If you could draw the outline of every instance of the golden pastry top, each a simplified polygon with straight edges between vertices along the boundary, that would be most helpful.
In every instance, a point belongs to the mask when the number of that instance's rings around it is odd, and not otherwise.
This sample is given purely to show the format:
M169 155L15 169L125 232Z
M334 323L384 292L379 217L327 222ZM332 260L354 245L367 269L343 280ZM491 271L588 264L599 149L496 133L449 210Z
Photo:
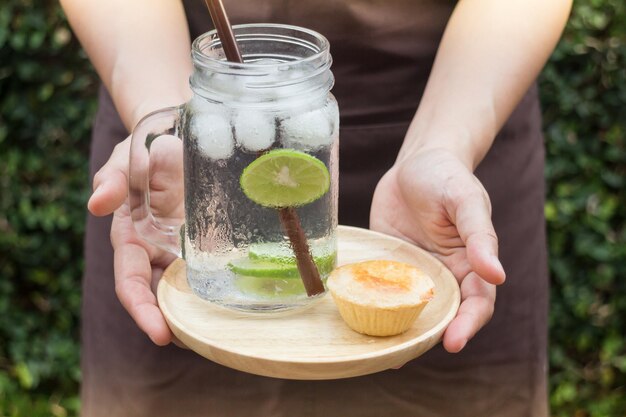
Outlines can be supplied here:
M362 305L370 305L374 307L390 308L411 305L416 305L429 300L434 296L434 284L430 277L416 266L401 262L386 260L373 260L344 265L334 270L328 280L328 287L334 294L352 302Z
M365 263L357 264L352 270L354 280L361 283L365 286L382 290L405 292L411 289L410 265L389 261L375 261Z

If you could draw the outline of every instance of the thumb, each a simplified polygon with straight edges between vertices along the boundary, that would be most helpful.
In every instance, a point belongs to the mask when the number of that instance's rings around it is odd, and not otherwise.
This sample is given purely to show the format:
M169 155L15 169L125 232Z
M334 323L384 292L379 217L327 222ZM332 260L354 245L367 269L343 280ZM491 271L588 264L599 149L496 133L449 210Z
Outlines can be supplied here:
M93 215L100 216L109 215L122 205L126 198L128 191L128 173L130 138L128 138L116 145L109 159L103 167L98 171L94 177L93 185L94 191L88 202L88 209Z
M506 274L498 258L498 240L491 219L491 205L488 195L476 178L477 185L462 198L457 206L456 215L454 221L460 236L465 245L468 261L473 271L487 282L498 285L504 283Z

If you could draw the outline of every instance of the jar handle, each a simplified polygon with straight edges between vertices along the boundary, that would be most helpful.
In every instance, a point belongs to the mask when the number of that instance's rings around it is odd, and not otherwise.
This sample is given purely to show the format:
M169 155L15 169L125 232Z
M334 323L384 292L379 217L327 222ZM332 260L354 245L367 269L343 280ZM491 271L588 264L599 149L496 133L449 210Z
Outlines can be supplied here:
M181 232L184 226L183 163L182 152L183 144L179 128L183 106L177 106L154 111L140 120L132 131L129 161L129 206L132 221L137 232L144 240L179 257L182 255L182 245Z

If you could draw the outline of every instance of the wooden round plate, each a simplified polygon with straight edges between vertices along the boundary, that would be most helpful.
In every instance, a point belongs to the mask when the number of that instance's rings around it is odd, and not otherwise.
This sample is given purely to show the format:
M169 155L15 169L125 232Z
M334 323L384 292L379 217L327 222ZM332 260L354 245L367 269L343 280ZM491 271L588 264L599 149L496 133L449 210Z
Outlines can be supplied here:
M193 294L186 281L184 260L178 259L167 268L159 284L157 294L160 307L173 333L189 348L208 359L235 369L255 374L279 378L309 380L336 379L370 374L401 365L421 355L440 341L443 332L457 312L460 301L459 285L451 272L429 253L397 238L359 228L340 226L338 230L338 265L372 259L389 259L413 264L420 267L431 276L435 284L435 297L425 308L411 329L401 335L389 337L371 337L354 332L343 322L329 294L303 312L276 316L245 315L214 306Z

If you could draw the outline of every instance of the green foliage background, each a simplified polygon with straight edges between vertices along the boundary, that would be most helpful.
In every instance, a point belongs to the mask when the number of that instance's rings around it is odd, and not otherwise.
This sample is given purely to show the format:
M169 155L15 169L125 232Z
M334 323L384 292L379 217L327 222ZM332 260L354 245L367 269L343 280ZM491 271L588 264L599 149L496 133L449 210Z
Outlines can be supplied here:
M567 33L542 76L542 95L549 161L547 172L548 192L547 214L552 277L551 336L551 400L554 416L626 416L626 3L622 0L577 1Z
M95 108L96 77L72 35L56 1L4 0L0 5L0 417L73 416L78 415L79 355L78 321L85 207L88 194L87 159L90 126ZM546 207L549 232L552 280L551 339L551 403L554 416L599 417L626 417L626 3L623 0L578 0L564 37L541 78L548 156L548 201Z
M89 130L94 109L95 77L68 28L66 21L57 3L52 1L37 2L13 0L0 2L0 416L30 417L75 415L78 408L77 392L79 379L78 320L82 263L82 238L85 216L85 202L88 190L87 159Z

